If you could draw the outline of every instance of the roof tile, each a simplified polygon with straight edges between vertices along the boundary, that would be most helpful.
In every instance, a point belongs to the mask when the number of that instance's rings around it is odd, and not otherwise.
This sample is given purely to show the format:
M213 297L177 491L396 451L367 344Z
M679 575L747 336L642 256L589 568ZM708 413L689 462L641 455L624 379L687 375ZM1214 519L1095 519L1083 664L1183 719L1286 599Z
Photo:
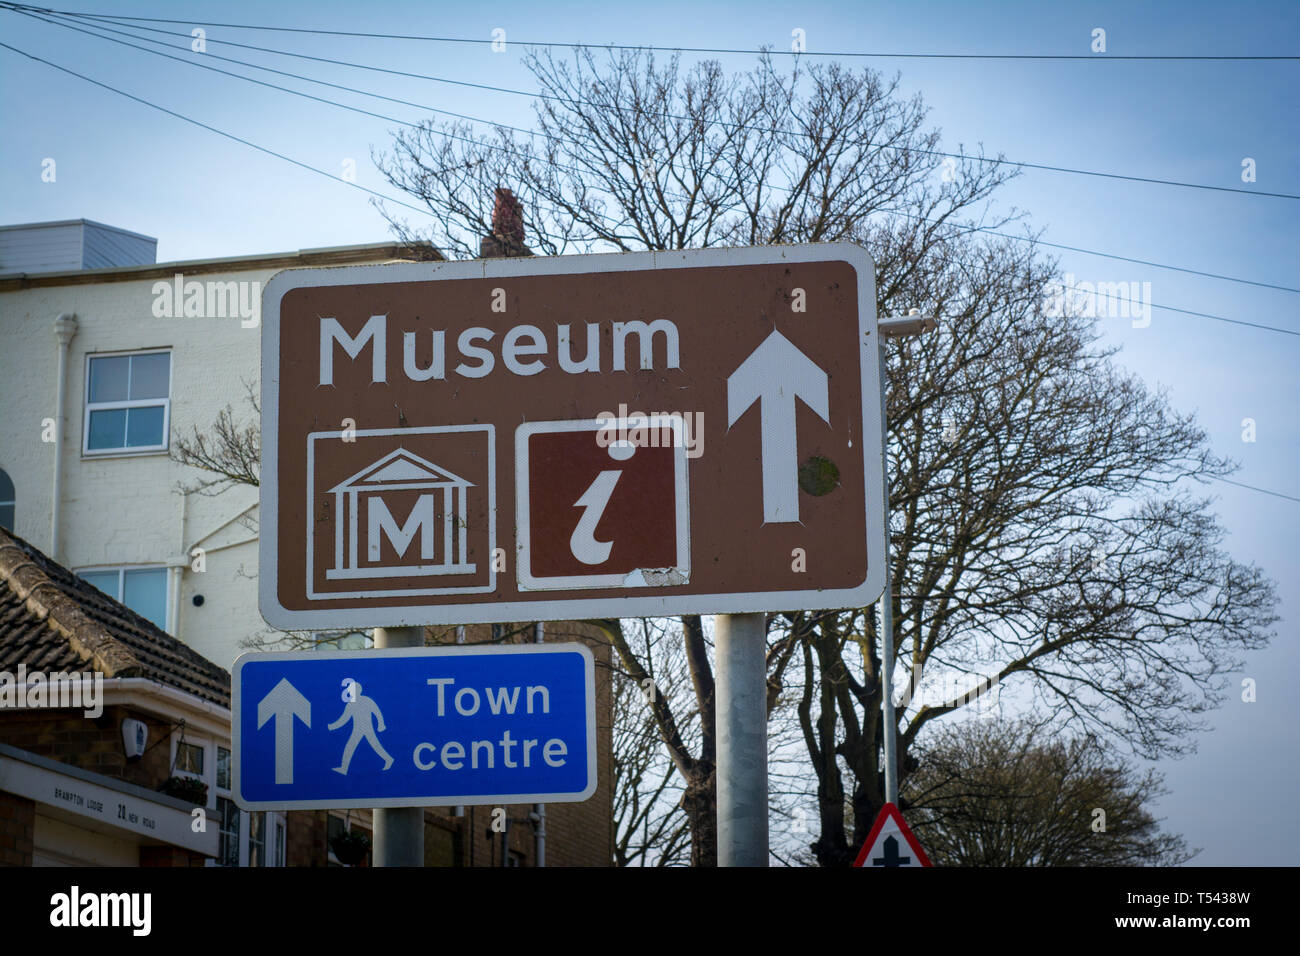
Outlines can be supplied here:
M0 670L14 672L21 663L31 670L50 672L92 669L104 672L105 677L140 677L150 679L228 708L231 702L229 673L62 566L13 533L0 528Z

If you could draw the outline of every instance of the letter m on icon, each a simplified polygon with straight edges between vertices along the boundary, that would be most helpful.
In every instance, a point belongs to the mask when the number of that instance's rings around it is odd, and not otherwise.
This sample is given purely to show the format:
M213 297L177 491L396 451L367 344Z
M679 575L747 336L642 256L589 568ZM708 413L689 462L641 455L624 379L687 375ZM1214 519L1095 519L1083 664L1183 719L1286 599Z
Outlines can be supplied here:
M327 579L421 575L450 575L474 573L474 564L468 561L468 495L473 483L400 447L329 490L335 500L335 567L327 570ZM396 552L396 560L385 556L384 537ZM416 536L420 538L418 554L414 546Z
M425 493L417 499L404 524L399 526L384 499L376 494L364 498L368 506L367 543L369 561L379 561L381 553L381 534L386 535L400 557L404 558L417 532L420 537L420 558L430 562L434 556L434 495Z

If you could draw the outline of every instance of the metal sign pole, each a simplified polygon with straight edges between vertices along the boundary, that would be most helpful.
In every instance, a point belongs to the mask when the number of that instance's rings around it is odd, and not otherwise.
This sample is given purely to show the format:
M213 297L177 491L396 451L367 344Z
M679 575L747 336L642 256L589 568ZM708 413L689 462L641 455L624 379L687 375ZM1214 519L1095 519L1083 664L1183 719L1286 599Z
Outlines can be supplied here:
M717 818L718 866L768 866L767 704L765 614L755 613L715 616L717 755Z
M898 804L898 789L896 747L896 718L893 697L894 645L892 596L892 573L889 556L889 491L886 357L882 342L879 351L880 373L880 409L884 498L882 508L885 542L885 583L880 602L880 625L882 641L881 666L881 678L883 717L883 745L885 769L885 801L894 805Z
M424 810L421 806L420 807L376 808L372 810L374 838L373 849L373 862L376 867L422 867L424 863ZM374 632L374 644L376 648L404 647L424 647L423 627L397 627L393 628L376 628Z
M898 770L896 750L896 716L893 698L894 644L892 594L892 568L890 564L888 438L887 395L887 359L884 347L884 340L928 333L937 328L937 318L929 316L920 316L918 309L910 309L908 316L881 319L878 324L879 335L878 340L880 399L882 486L883 490L882 511L884 530L884 588L880 599L881 663L881 680L883 720L883 745L885 769L885 801L898 806Z

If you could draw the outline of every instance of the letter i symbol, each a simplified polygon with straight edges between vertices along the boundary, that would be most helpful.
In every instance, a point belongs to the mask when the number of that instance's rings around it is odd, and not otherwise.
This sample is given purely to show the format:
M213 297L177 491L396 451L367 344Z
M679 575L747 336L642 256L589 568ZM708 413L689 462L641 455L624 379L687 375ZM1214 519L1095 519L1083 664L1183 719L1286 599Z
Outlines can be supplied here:
M596 478L577 501L574 507L582 507L584 511L570 538L570 550L579 561L589 565L599 565L608 560L612 547L612 541L604 542L596 540L595 531L605 511L622 471L614 469L601 471ZM627 461L635 451L635 446L628 441L621 441L610 445L608 449L611 458L620 461Z

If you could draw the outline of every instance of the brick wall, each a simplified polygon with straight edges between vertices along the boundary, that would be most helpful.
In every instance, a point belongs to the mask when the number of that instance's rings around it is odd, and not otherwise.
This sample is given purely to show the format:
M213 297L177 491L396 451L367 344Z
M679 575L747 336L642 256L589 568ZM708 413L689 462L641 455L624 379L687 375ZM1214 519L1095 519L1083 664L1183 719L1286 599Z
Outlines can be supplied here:
M328 865L327 834L328 811L292 811L286 814L286 864L290 866L311 867Z
M177 847L169 846L139 846L139 866L144 867L204 867L206 858L200 854Z
M0 710L0 741L45 758L154 790L170 775L170 724L127 707L106 707L100 719L87 719L81 710ZM32 801L0 792L0 865L31 865L35 806ZM204 856L173 846L140 846L140 866L204 866ZM142 758L129 762L124 754L120 723L128 717L144 721L149 727L148 749Z
M598 628L581 622L565 621L545 624L546 642L583 642L591 648L595 659L597 788L592 797L581 803L547 804L547 866L612 866L614 838L613 810L612 699L611 645ZM492 816L492 807L466 808L466 817L449 821L463 828L462 865L501 865L501 834L489 832ZM535 866L534 829L529 823L511 823L508 849L522 856L523 866ZM503 625L501 629L515 643L532 643L531 623ZM492 640L491 625L475 625L465 627L466 643L486 643ZM455 643L456 628L427 628L429 643ZM532 811L532 805L513 805L506 807L508 818L525 821ZM451 808L437 808L429 813L449 817Z
M35 804L32 800L0 791L0 866L32 866L33 854Z
M105 707L100 719L87 719L81 710L0 710L0 741L26 751L86 770L155 790L170 775L170 726L163 721L125 707ZM121 722L128 717L144 721L149 727L148 750L141 759L126 761L121 734Z

